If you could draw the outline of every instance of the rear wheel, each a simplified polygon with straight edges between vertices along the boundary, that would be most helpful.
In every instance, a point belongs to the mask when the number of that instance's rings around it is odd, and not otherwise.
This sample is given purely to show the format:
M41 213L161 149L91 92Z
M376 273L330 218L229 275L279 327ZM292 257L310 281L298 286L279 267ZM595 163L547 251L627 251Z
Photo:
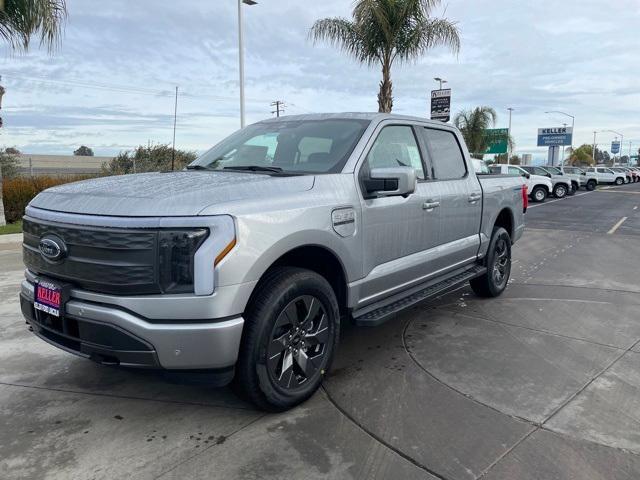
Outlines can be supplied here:
M497 297L505 290L510 276L511 264L511 240L507 231L501 227L494 227L488 249L486 262L487 270L485 274L470 281L471 288L478 296L485 297Z
M571 188L567 193L569 196L573 196L578 191L579 187L576 183L572 182L571 184Z
M588 191L592 191L596 189L597 184L595 180L589 180L587 183L586 188Z
M566 185L562 184L558 184L554 189L553 193L556 198L564 198L567 194L567 189Z
M258 292L247 309L234 386L239 393L266 411L284 411L308 399L320 386L324 375L329 369L339 338L339 309L334 291L323 277L312 271L289 267L276 268L256 287Z
M547 192L545 188L541 186L536 186L533 190L531 194L533 201L540 203L545 201L547 194Z

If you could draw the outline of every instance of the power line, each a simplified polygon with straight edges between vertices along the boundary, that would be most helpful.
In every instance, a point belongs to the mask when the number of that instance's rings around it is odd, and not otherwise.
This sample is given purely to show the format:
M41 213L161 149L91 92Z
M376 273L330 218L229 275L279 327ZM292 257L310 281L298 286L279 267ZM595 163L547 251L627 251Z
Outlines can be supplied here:
M142 95L173 98L175 93L170 90L156 90L102 83L71 80L59 80L38 76L30 76L16 75L11 73L5 74L6 78L45 83L56 85L67 86L117 92L120 93L128 93ZM189 98L204 98L221 101L235 101L237 97L232 97L203 94L194 94L182 91L179 96ZM253 102L264 102L266 99L251 98L246 99Z

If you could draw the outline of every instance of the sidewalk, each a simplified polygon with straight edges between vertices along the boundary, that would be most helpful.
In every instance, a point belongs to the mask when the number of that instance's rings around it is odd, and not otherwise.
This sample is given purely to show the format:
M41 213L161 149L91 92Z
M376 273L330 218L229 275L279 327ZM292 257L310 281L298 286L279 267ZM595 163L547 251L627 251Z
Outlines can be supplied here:
M22 243L23 236L21 232L16 234L10 234L0 235L0 244Z

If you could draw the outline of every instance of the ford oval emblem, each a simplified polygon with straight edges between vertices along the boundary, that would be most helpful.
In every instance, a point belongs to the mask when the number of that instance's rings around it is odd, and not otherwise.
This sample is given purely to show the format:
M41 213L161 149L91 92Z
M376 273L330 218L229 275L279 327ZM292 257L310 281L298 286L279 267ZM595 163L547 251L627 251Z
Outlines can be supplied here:
M66 246L60 238L52 236L44 236L40 241L38 247L41 254L44 259L50 262L60 262L66 255L67 251Z

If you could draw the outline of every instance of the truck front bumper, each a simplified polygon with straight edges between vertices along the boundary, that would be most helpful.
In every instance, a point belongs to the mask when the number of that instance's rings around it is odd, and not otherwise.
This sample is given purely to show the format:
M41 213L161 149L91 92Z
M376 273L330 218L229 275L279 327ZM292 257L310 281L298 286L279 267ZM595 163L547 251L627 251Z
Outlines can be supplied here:
M244 320L239 316L217 320L151 321L119 306L93 302L72 297L66 304L64 314L61 319L33 309L34 285L30 280L24 280L21 287L20 299L22 312L34 333L45 341L71 353L103 363L130 367L157 368L175 370L231 370L237 359Z

